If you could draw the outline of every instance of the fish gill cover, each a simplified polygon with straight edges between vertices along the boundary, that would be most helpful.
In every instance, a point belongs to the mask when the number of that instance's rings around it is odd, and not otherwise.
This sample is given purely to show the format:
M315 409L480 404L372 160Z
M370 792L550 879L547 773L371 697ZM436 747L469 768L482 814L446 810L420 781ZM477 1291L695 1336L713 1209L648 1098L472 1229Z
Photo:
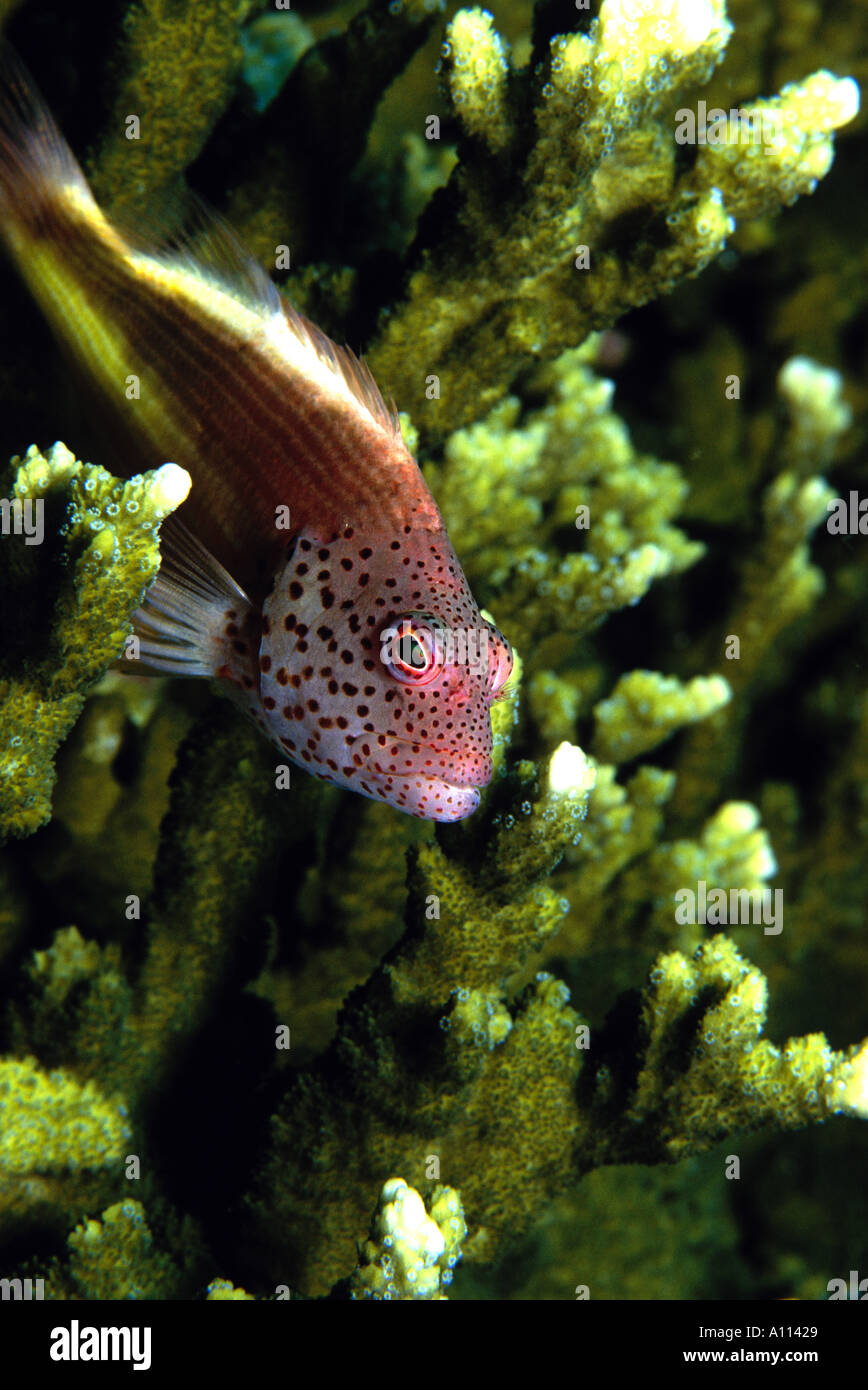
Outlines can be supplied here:
M13 1291L32 1278L54 1299L506 1298L828 1298L853 1268L867 1272L865 1187L850 1176L866 1160L868 775L865 179L858 87L868 65L868 11L857 3L779 9L769 0L606 0L586 6L510 0L490 11L409 0L335 6L153 0L75 6L5 2L3 26L72 147L131 275L159 241L161 312L142 317L144 336L115 332L107 305L119 262L53 240L49 204L21 194L23 68L5 59L0 204L11 261L3 272L0 770L0 1274ZM459 822L315 780L219 694L272 699L254 666L212 660L218 639L272 679L265 641L271 584L293 644L284 672L289 690L318 679L336 707L288 717L365 721L375 699L409 723L430 679L441 683L450 739L423 726L447 787L462 791ZM227 482L218 436L246 410L244 337L202 338L194 371L152 375L176 347L183 271L262 347L286 294L318 365L273 428L298 437L277 459L275 523L295 570L274 569L274 529L261 534L263 457L252 450L247 488ZM420 507L440 546L396 652L372 642L336 673L331 616L302 623L309 564L372 559L371 632L422 551L404 552L403 525ZM250 572L228 575L261 626L229 633L207 626L229 562L178 546L225 494L236 497L219 524ZM213 683L142 674L135 663L150 602L151 630ZM370 447L389 433L388 473L344 448L338 397ZM51 337L53 277L70 277L59 334L80 345L77 364ZM90 209L52 137L53 189ZM305 429L315 426L337 449L312 471ZM292 516L333 489L341 515ZM214 454L193 446L205 412L216 427ZM184 431L169 432L174 398L189 404ZM467 646L442 656L442 632Z

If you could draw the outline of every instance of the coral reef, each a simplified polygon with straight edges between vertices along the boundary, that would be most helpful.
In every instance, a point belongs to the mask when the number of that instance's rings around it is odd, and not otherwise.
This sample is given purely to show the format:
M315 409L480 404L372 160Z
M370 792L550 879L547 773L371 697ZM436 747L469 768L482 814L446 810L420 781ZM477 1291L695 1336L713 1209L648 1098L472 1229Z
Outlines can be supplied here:
M173 6L169 0L137 0L127 9L118 59L115 97L103 140L91 168L93 191L100 201L131 220L151 207L154 199L170 191L202 149L215 122L231 98L242 55L240 28L252 9L252 0L219 0L205 9L193 5ZM167 87L173 92L171 105L164 100Z
M9 602L28 612L30 630L40 632L40 664L21 677L7 667L0 682L0 720L5 744L0 769L3 800L0 806L0 834L28 835L49 817L54 755L82 710L85 695L113 659L121 657L135 611L159 567L159 525L184 499L190 487L189 475L172 463L126 482L113 477L103 468L81 463L59 442L43 455L32 445L23 462L13 457L14 479L10 498L43 529L45 511L56 516L65 501L67 509L53 582L44 560L39 566L20 527L20 547L4 546L4 588ZM47 618L41 610L49 584L54 598L54 612Z
M401 1179L391 1179L384 1185L372 1224L371 1237L360 1251L360 1264L349 1281L353 1298L381 1300L443 1300L447 1295L441 1291L451 1283L453 1269L460 1258L460 1245L467 1232L458 1193L439 1185L432 1194L429 1214L418 1193Z
M722 677L698 678L684 685L674 678L665 678L654 672L634 671L622 677L609 698L593 707L596 726L593 747L595 757L615 764L627 761L655 747L684 725L708 718L731 699L731 689Z
M408 933L370 982L346 1002L336 1042L317 1067L289 1089L273 1127L271 1163L261 1176L254 1205L263 1243L276 1214L282 1226L308 1204L324 1216L317 1240L297 1249L303 1287L324 1291L339 1275L347 1235L359 1221L356 1193L385 1153L396 1154L418 1182L434 1157L460 1189L471 1231L467 1254L490 1259L505 1240L526 1230L546 1195L566 1186L577 1173L606 1163L663 1161L702 1151L723 1136L769 1123L793 1128L858 1105L861 1056L833 1052L823 1036L791 1039L782 1051L760 1038L765 1014L765 981L721 935L698 946L693 963L678 951L658 958L638 1011L605 1023L584 1064L586 1025L568 1005L569 989L541 971L511 1012L506 1003L510 980L570 906L537 881L553 867L552 856L576 840L594 774L577 750L563 748L553 758L544 795L516 821L492 817L490 841L481 860L477 845L472 890L462 863L432 845L419 851L411 878ZM689 867L672 852L666 867L676 882L691 882L693 871L707 872L713 882L755 883L774 870L750 809L731 808L704 836ZM303 1139L304 1162L292 1158L289 1136ZM644 894L663 893L663 863ZM439 1019L431 1000L452 1001ZM554 790L565 781L564 764L570 765L572 786ZM283 1240L272 1259L288 1258ZM515 1169L524 1174L520 1192L515 1189Z
M208 1301L249 1301L253 1299L253 1295L248 1294L245 1290L236 1288L230 1281L219 1279L214 1281L208 1286L207 1295Z
M105 1166L119 1160L123 1140L131 1135L123 1119L124 1108L105 1099L92 1082L82 1085L60 1071L46 1075L32 1058L6 1058L0 1065L0 1112L3 1118L0 1133L0 1167L4 1174L19 1175Z
M464 140L463 158L451 179L448 220L408 284L408 294L371 350L371 364L431 437L441 437L491 407L533 358L547 359L706 265L721 252L740 219L751 220L812 190L832 162L831 132L852 119L859 107L856 84L822 71L748 110L751 119L773 116L778 137L764 146L744 145L738 129L728 125L719 142L699 144L692 169L678 172L671 111L679 95L707 82L732 33L722 0L695 7L684 0L605 0L588 33L554 37L539 66L529 66L509 81L504 48L482 11L462 11L449 25L444 50L446 85ZM439 377L439 405L426 400L426 371Z
M679 952L661 957L651 975L650 987L644 994L640 1026L643 1052L627 1112L619 1124L626 1130L613 1141L622 1161L635 1151L636 1137L644 1157L649 1141L661 1145L671 1158L698 1151L728 1133L765 1124L772 1117L775 1125L786 1129L821 1119L849 1102L855 1061L831 1050L822 1034L789 1041L782 1050L760 1039L765 1014L766 986L762 976L743 961L730 941L718 935L703 943L690 961ZM604 1107L608 1107L617 1084L607 1069L596 1080ZM613 1138L599 1122L592 1126L593 1147L611 1153ZM689 1016L694 1047L685 1064L683 1041L674 1041Z
M520 651L532 647L540 663L550 654L562 656L609 613L639 602L653 581L685 569L700 557L703 549L672 523L685 494L685 482L674 467L638 453L611 405L613 387L586 364L597 349L594 341L564 354L535 377L529 389L547 401L538 411L523 414L521 401L510 396L484 420L449 437L440 467L431 466L427 474L442 503L447 524L463 536L464 564L475 587L495 609ZM563 545L562 532L568 526L576 539L572 553ZM556 631L551 624L553 603L560 615Z
M103 63L88 169L105 206L149 226L190 187L214 200L269 270L282 244L293 252L278 278L323 328L359 346L397 404L474 592L516 648L515 673L492 711L495 776L472 818L438 828L301 777L280 790L268 744L209 688L118 674L132 616L159 565L160 523L184 498L190 479L172 463L136 479L45 384L46 347L13 284L0 302L17 352L2 372L5 453L60 431L98 463L80 463L63 445L11 458L0 550L5 624L0 670L0 1084L0 1250L5 1274L41 1272L59 1299L566 1297L780 1297L823 1298L828 1275L865 1262L863 1196L842 1216L836 1180L865 1159L868 1088L864 890L868 855L865 535L829 527L830 507L865 492L864 253L850 230L864 131L854 80L868 71L864 12L711 0L600 0L591 13L547 3L442 12L439 0L375 0L360 10L274 14L243 0L210 6L137 0L120 10L75 86L40 48L37 6L21 4L6 27L68 108ZM822 1155L823 1181L810 1193L798 1157ZM738 1185L722 1173L749 1154Z
M141 1202L128 1200L104 1210L101 1220L88 1220L74 1229L68 1240L69 1251L68 1273L73 1285L75 1297L90 1299L143 1299L167 1297L172 1292L176 1276L170 1260L153 1249L153 1239L145 1220Z

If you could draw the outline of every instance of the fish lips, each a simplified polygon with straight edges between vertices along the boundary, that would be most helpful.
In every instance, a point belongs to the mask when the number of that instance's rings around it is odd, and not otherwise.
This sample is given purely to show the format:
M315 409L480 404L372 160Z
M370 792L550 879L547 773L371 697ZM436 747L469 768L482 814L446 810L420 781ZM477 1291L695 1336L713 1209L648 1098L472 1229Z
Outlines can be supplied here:
M461 787L437 778L431 779L436 787L437 803L438 809L432 818L440 822L453 822L466 818L478 808L480 800L480 790L475 787Z
M480 800L480 786L490 781L490 775L477 777L475 784L453 782L439 774L416 768L400 773L374 771L372 775L385 799L394 803L398 792L402 796L399 803L402 810L417 817L443 822L452 822L466 818L478 808ZM442 750L426 747L424 751L442 754Z
M402 808L417 816L441 822L452 822L464 819L477 809L480 799L479 788L457 785L435 776L417 775L407 780L404 788L406 800Z

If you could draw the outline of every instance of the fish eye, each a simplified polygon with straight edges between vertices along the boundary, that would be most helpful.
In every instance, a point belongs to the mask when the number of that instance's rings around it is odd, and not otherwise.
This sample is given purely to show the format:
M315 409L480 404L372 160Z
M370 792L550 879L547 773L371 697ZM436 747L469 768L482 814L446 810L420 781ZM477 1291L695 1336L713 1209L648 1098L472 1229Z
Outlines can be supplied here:
M412 612L400 616L381 631L381 659L388 672L404 684L423 685L432 681L444 666L446 625L433 615L421 612Z

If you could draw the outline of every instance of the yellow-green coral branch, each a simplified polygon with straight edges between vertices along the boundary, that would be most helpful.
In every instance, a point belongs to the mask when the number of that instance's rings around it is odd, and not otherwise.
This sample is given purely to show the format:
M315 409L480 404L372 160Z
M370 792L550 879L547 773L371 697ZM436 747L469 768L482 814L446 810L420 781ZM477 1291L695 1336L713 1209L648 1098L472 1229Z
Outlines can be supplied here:
M102 1168L120 1163L125 1141L131 1137L124 1106L118 1101L107 1098L93 1082L82 1083L66 1071L45 1072L33 1058L0 1058L0 1171L9 1174L52 1173Z
M731 693L727 682L720 676L698 677L686 684L650 671L633 671L621 677L610 697L594 706L596 728L593 752L602 761L617 763L626 761L657 746L684 725L704 719L728 703Z
M209 6L172 4L172 0L139 0L127 9L118 68L121 73L105 135L91 171L92 186L99 201L128 216L148 208L155 195L170 189L200 152L231 96L241 61L240 28L254 0L214 0Z
M33 507L44 521L67 501L67 519L61 530L65 567L57 570L60 586L53 611L45 612L45 595L52 592L44 559L38 573L30 572L25 538L4 538L3 547L22 544L21 583L15 603L39 613L39 624L14 651L27 650L26 670L7 657L0 674L0 834L27 835L49 817L55 753L81 711L86 693L112 660L122 655L132 616L159 567L159 523L184 500L190 485L189 475L174 463L122 482L104 469L80 462L59 442L43 455L33 445L18 468L13 488L13 502Z
M409 410L424 437L434 441L489 410L531 360L546 360L702 268L722 250L738 219L754 218L811 191L831 163L830 133L851 120L859 105L855 83L820 72L788 88L757 112L780 120L781 134L765 147L739 143L739 126L721 143L699 145L693 169L678 177L674 105L678 97L706 84L732 33L722 0L666 0L605 0L587 34L557 36L552 42L549 77L537 91L535 72L513 73L508 85L491 25L475 10L459 12L450 30L460 36L460 66L447 69L450 91L463 93L467 128L477 139L451 178L449 217L436 245L423 249L403 303L390 312L368 357L377 376ZM511 108L503 93L527 89ZM511 167L508 185L498 175L499 165ZM494 97L487 109L480 96L489 86Z

